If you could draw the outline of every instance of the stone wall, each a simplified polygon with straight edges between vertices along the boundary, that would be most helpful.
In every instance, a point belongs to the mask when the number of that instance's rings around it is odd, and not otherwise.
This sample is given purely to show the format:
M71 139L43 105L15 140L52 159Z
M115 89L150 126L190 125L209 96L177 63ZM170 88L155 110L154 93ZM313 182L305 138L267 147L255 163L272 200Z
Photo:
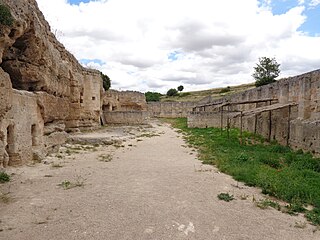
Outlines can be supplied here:
M191 109L197 105L197 103L195 102L150 102L152 103L148 103L148 111L150 115L150 116L155 117L172 118L187 117L188 113L189 112L193 110Z
M55 37L51 32L48 24L39 9L35 0L2 0L2 3L8 6L15 20L12 26L0 25L0 157L0 163L3 159L4 151L8 152L10 156L10 164L21 164L41 157L58 146L66 140L66 131L75 131L81 128L95 127L100 125L102 81L100 72L83 68Z
M130 124L128 125L135 124L146 124L149 117L149 115L147 111L115 111L113 112L105 112L104 114L105 124Z
M236 102L263 99L277 98L278 106L296 102L297 106L292 106L290 110L290 120L289 117L289 107L280 108L275 110L256 114L249 116L243 118L242 126L244 130L257 133L271 140L275 140L284 145L288 143L291 147L302 149L316 153L320 153L320 70L311 72L294 77L280 80L272 84L253 89L221 99L216 100L211 103ZM214 110L214 106L200 107L197 112L190 112L188 116L188 126L193 127L221 127L221 114L218 108ZM270 104L268 101L264 103L255 103L231 106L229 110L234 111L244 111L252 109L256 109ZM223 127L226 127L229 116L231 127L240 127L240 116L234 118L231 114L223 113Z
M144 94L140 92L132 91L124 91L108 90L103 94L102 99L102 104L103 114L102 118L103 124L136 124L145 123L148 116L146 99Z

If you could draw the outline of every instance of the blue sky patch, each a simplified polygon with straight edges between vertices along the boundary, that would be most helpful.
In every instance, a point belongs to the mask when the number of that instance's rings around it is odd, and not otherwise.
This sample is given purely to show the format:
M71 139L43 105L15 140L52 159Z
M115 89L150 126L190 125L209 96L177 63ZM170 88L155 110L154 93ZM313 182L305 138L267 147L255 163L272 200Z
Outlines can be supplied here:
M99 59L82 59L80 60L79 60L81 64L87 65L87 64L92 62L97 64L102 65L106 63Z
M313 8L306 9L304 13L307 17L307 19L305 23L298 29L305 32L308 32L310 36L315 36L320 34L320 6L318 5L317 7Z
M69 3L73 5L79 5L81 2L86 3L90 2L92 0L68 0L68 4Z
M273 15L279 15L284 14L290 10L291 9L298 6L304 6L306 10L302 13L307 17L305 23L297 30L307 33L311 36L315 36L320 34L320 5L314 7L310 5L312 1L310 0L305 0L303 4L299 4L299 0L273 0L269 6L272 10ZM259 0L260 4L261 5L265 5L266 1L267 0Z
M181 53L177 51L174 51L168 54L168 59L174 61L176 61L178 59L178 55Z

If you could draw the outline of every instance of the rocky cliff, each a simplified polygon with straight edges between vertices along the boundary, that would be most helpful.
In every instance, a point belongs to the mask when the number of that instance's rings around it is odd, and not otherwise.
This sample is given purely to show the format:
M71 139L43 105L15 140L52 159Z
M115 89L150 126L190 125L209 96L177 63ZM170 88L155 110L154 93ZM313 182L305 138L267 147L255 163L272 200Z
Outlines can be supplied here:
M57 41L43 15L39 9L35 0L2 0L0 4L8 7L14 20L12 26L0 25L0 159L6 149L12 159L11 163L15 162L22 163L40 155L63 142L65 138L65 132L84 127L100 126L100 111L101 107L100 98L102 87L100 72L83 68L77 61L74 56L67 51L62 44Z

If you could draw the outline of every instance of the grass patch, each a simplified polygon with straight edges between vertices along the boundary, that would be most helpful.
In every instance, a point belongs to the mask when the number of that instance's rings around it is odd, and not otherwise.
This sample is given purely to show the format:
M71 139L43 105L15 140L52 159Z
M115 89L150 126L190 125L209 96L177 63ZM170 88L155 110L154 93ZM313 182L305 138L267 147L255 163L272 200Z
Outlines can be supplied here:
M240 144L240 134L238 129L230 129L229 139L226 130L214 128L195 129L188 129L186 119L181 118L179 119L168 119L164 121L171 123L173 127L180 129L184 132L184 137L190 145L198 149L199 158L203 163L216 165L222 172L232 175L235 180L243 182L249 186L261 187L263 193L288 202L287 212L291 214L298 212L304 212L307 219L312 223L320 226L320 158L315 158L309 153L304 153L300 151L295 152L287 147L281 146L274 142L270 143L266 143L261 137L250 133L243 133L243 144ZM304 205L310 205L314 207L313 210L305 210Z

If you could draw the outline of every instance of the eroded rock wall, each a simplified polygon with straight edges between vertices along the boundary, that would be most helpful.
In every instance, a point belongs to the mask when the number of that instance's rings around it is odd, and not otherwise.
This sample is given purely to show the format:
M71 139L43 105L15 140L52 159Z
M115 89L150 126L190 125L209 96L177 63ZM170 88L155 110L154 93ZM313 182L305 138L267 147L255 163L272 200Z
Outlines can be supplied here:
M102 82L100 72L83 68L77 61L74 56L67 51L62 44L57 41L43 15L39 9L35 0L2 0L1 3L9 7L15 23L11 26L0 25L0 162L5 149L12 159L11 163L23 163L39 157L65 141L66 131L72 131L82 128L99 126L100 122ZM10 148L8 141L9 134L13 141L14 147Z

